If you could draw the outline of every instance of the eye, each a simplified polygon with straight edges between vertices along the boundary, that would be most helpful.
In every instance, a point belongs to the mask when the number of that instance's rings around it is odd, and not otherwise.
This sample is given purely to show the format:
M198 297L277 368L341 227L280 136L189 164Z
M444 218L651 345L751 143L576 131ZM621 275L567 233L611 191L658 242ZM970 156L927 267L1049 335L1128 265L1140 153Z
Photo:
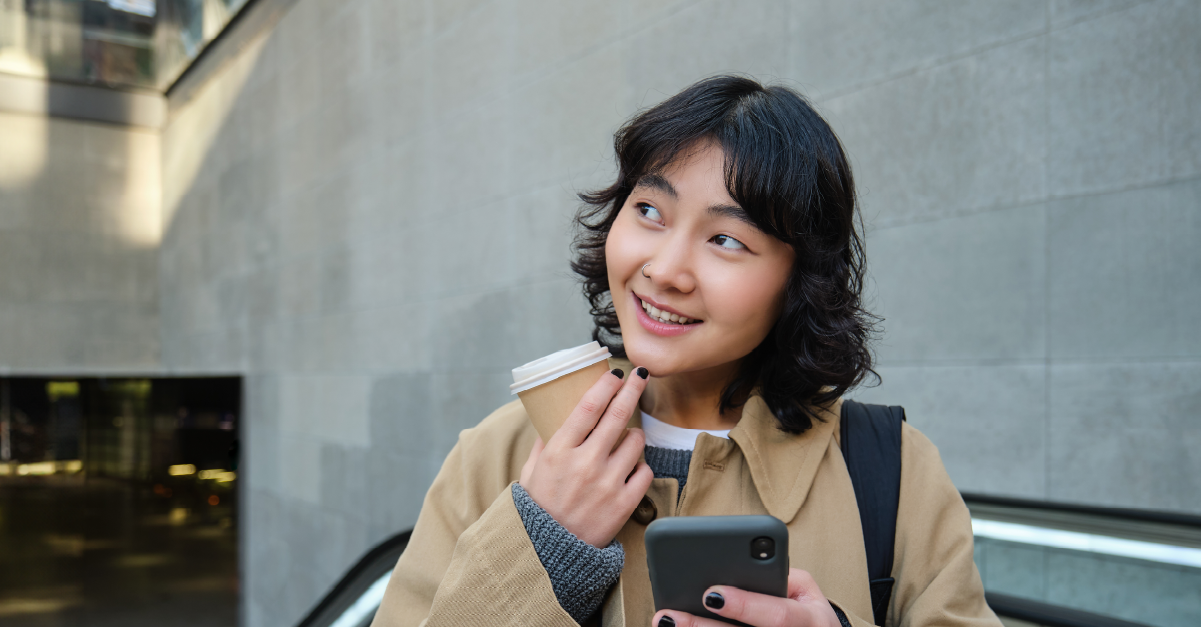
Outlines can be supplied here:
M654 221L659 222L663 221L660 213L656 208L649 204L644 202L640 202L635 205L637 211L643 216Z
M745 245L739 241L727 235L716 235L711 240L720 247L730 250L737 250L746 249Z

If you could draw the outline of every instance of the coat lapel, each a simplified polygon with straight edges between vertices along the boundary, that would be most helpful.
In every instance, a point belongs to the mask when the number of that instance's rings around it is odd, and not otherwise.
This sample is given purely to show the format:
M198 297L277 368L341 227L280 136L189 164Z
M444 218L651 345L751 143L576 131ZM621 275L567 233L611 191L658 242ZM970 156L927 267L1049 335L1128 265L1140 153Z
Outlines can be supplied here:
M804 502L832 438L842 400L837 401L828 408L819 410L822 421L815 421L814 426L802 434L796 435L781 431L775 418L760 396L752 396L744 406L742 418L730 434L730 438L738 444L746 460L756 489L769 513L787 524L792 520Z

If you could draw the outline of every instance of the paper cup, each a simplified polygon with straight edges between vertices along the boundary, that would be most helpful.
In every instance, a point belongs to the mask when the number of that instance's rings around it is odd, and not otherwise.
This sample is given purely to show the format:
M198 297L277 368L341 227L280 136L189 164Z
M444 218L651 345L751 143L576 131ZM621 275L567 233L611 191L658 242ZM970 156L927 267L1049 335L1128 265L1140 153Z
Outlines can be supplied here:
M518 395L535 428L544 442L548 442L575 408L587 390L599 380L609 369L607 360L610 355L607 348L600 346L598 342L592 342L581 346L563 350L513 369L514 384L510 386L513 394Z

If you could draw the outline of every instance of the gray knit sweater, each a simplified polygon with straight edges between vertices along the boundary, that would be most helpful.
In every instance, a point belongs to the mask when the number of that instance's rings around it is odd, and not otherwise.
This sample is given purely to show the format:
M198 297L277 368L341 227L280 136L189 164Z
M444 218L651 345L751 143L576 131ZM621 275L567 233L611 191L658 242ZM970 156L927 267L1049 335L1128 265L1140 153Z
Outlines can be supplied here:
M561 525L535 502L519 484L514 484L512 490L514 501L535 549L551 580L553 589L560 604L578 623L582 623L599 608L607 591L617 581L624 565L624 550L616 539L604 548L597 548L581 540ZM645 450L645 457L656 478L668 477L677 479L682 490L686 481L692 451L665 449L647 446Z

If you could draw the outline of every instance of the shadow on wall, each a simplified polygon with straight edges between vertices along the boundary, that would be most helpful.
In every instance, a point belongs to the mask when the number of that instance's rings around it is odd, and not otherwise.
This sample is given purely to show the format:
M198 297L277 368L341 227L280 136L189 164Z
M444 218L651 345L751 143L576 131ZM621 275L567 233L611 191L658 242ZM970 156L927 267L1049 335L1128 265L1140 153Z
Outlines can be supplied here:
M0 111L0 207L0 329L0 367L18 371L49 371L146 370L158 367L157 256L162 229L159 136L155 130ZM59 105L55 91L42 82L37 94L16 94L45 108Z

